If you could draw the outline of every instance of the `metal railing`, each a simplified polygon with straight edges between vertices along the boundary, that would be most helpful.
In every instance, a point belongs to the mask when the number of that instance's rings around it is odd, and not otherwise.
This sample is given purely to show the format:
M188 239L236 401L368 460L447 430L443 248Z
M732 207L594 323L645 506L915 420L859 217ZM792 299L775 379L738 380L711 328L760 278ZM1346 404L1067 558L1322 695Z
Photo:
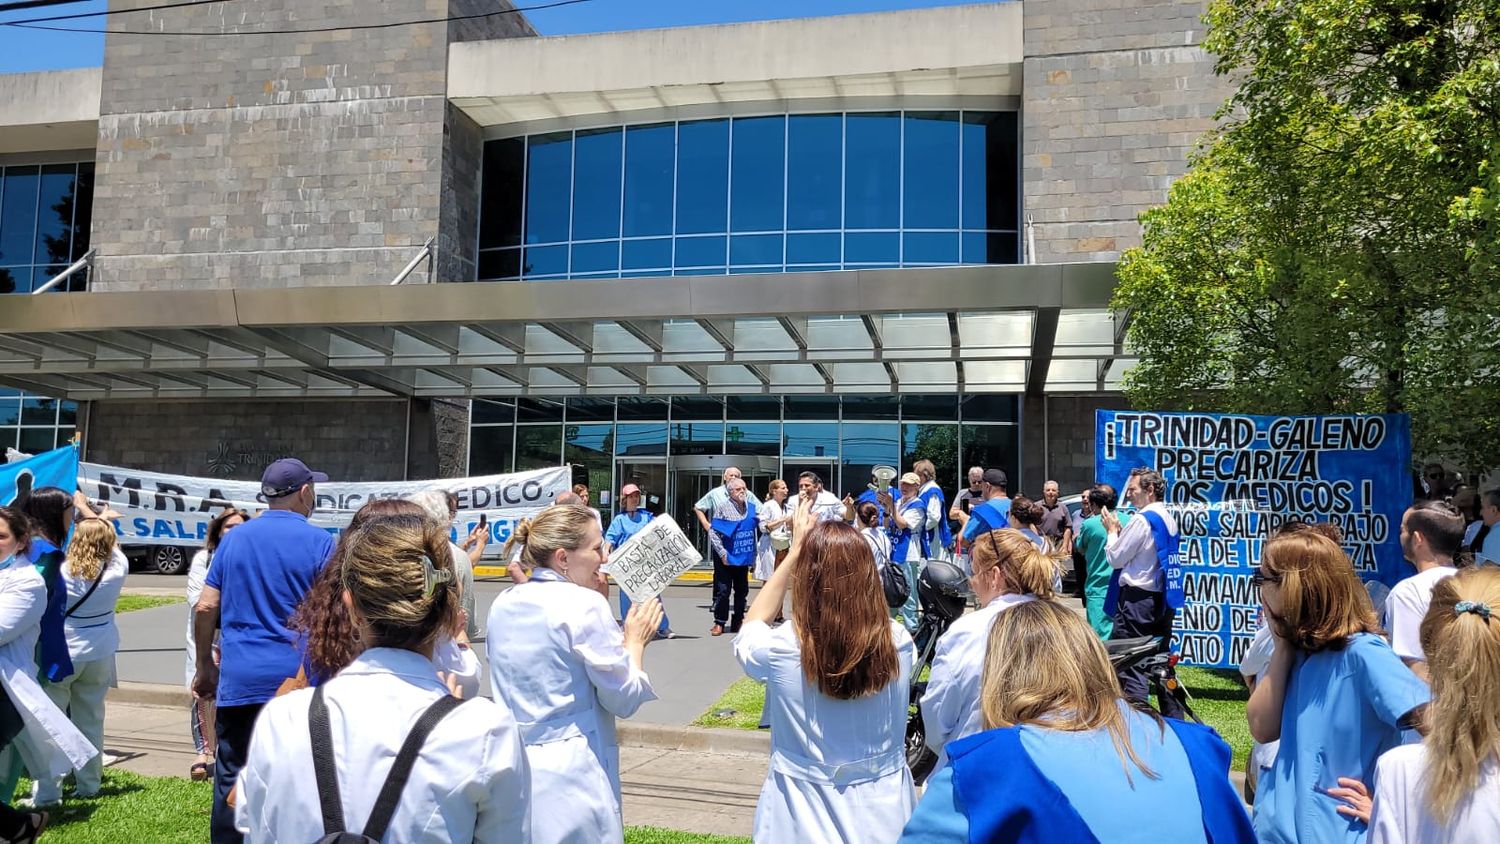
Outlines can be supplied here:
M92 267L96 250L91 248L80 258L60 273L53 277L42 286L32 291L32 295L43 294L69 279L74 274L85 267Z
M412 259L397 275L390 283L390 286L400 285L408 277L423 260L427 259L427 281L431 284L432 276L432 260L435 238L428 238L418 252Z

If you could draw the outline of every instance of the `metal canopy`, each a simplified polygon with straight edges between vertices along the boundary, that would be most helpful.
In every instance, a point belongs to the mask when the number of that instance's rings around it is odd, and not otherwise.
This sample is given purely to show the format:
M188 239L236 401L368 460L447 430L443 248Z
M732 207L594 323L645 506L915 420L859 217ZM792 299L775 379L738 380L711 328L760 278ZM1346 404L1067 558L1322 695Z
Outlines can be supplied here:
M434 397L588 394L963 392L1074 392L1113 389L1130 362L1122 347L1123 325L1106 307L1115 282L1112 262L605 280L236 290L55 294L0 299L0 383L51 396L82 400L135 398Z

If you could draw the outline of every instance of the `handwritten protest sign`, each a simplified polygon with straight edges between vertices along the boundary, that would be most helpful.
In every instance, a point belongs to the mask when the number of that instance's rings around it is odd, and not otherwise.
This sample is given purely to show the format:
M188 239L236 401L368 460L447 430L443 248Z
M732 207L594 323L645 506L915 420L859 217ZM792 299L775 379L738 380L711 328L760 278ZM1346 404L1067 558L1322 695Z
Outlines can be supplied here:
M663 515L655 518L611 554L608 564L608 573L633 602L640 602L657 596L681 574L702 561L701 555L670 516Z
M1096 478L1123 491L1131 470L1143 466L1158 471L1166 482L1166 503L1179 525L1186 606L1175 615L1176 641L1185 664L1236 667L1256 632L1260 597L1251 580L1263 544L1289 521L1330 522L1338 526L1355 570L1374 592L1384 591L1408 572L1399 543L1400 518L1412 501L1410 421L1405 415L1267 416L1111 411L1097 411Z

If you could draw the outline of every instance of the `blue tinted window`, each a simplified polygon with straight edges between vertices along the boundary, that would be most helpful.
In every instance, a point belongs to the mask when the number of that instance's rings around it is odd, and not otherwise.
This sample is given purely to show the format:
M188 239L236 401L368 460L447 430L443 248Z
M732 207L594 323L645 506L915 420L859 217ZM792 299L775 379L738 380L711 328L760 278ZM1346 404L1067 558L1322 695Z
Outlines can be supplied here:
M638 456L665 455L667 451L667 423L619 423L616 427L615 452L621 456Z
M620 228L621 170L623 132L619 129L581 131L577 133L575 144L572 240L618 237Z
M845 227L850 229L897 228L900 224L900 168L901 120L897 113L847 114L845 138Z
M818 233L816 234L788 234L787 239L787 255L786 260L788 264L829 263L838 263L841 259L841 236L836 233Z
M959 263L959 232L906 232L904 236L902 260L906 264L939 264L950 265Z
M1017 141L1015 113L964 112L963 119L962 163L963 167L963 227L967 229L993 229L1014 230L1018 228Z
M783 457L837 456L839 427L838 422L812 423L787 422L783 426ZM825 482L832 481L825 478Z
M485 144L483 162L481 214L480 247L515 246L521 244L522 222L522 208L525 180L524 174L526 141L524 137L491 140Z
M0 266L31 264L35 250L38 193L40 182L39 168L33 167L9 167L4 170L3 194L0 198ZM19 285L23 290L28 286L24 280Z
M865 232L851 232L845 235L845 243L844 264L894 263L900 260L900 247L899 234L892 232L869 233Z
M724 266L726 261L726 238L720 235L704 237L688 237L678 238L676 242L676 254L675 267L701 267Z
M985 233L965 232L962 237L963 243L962 262L968 264L998 264L1017 263L1019 259L1018 250L1018 236L1014 233Z
M568 247L564 245L541 247L529 247L524 250L523 272L525 276L554 275L566 274L568 270Z
M788 132L787 193L787 226L788 230L839 229L842 223L842 176L843 119L841 115L797 115L789 118Z
M616 241L603 241L599 242L574 244L572 250L571 273L575 274L617 270L619 266L619 257L620 243Z
M628 127L625 137L624 236L667 235L672 233L672 204L676 126L672 124Z
M786 128L785 116L737 119L733 121L731 192L731 223L733 231L777 231L783 229L785 164L784 148Z
M626 240L623 245L622 268L627 270L642 269L671 268L672 264L672 240L668 238L656 238L644 240Z
M35 259L39 263L52 263L51 273L61 272L70 262L70 244L73 225L73 196L75 165L71 164L42 166Z
M526 203L526 222L525 243L566 242L569 237L569 200L571 193L572 169L572 147L571 132L532 136L529 140Z
M726 231L726 219L728 207L729 147L729 120L711 120L681 123L678 127L677 232L698 233Z
M478 269L478 280L505 279L511 279L519 276L521 252L519 248L504 249L484 251L479 254Z
M957 112L908 112L904 122L904 227L909 228L957 228L959 216L959 116Z
M774 265L778 267L782 264L783 236L779 234L773 235L757 235L735 236L730 239L730 262L734 265Z

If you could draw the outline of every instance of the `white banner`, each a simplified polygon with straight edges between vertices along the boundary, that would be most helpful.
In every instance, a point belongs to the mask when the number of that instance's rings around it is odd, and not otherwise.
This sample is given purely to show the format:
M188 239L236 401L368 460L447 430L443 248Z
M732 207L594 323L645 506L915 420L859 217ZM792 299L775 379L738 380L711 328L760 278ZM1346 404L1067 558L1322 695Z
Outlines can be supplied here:
M122 514L116 522L122 545L140 544L202 546L209 522L228 506L255 513L265 509L259 483L165 474L81 462L77 487L85 496ZM465 478L378 482L329 482L316 485L317 503L311 522L337 535L362 505L373 499L404 497L422 490L441 489L453 492L458 498L459 511L453 535L455 541L473 531L482 513L487 520L493 552L508 538L516 521L535 514L571 487L571 468L564 466L517 473Z
M670 516L662 515L654 518L643 528L612 553L608 562L608 574L630 597L633 602L640 602L657 596L680 575L702 562L702 556Z

